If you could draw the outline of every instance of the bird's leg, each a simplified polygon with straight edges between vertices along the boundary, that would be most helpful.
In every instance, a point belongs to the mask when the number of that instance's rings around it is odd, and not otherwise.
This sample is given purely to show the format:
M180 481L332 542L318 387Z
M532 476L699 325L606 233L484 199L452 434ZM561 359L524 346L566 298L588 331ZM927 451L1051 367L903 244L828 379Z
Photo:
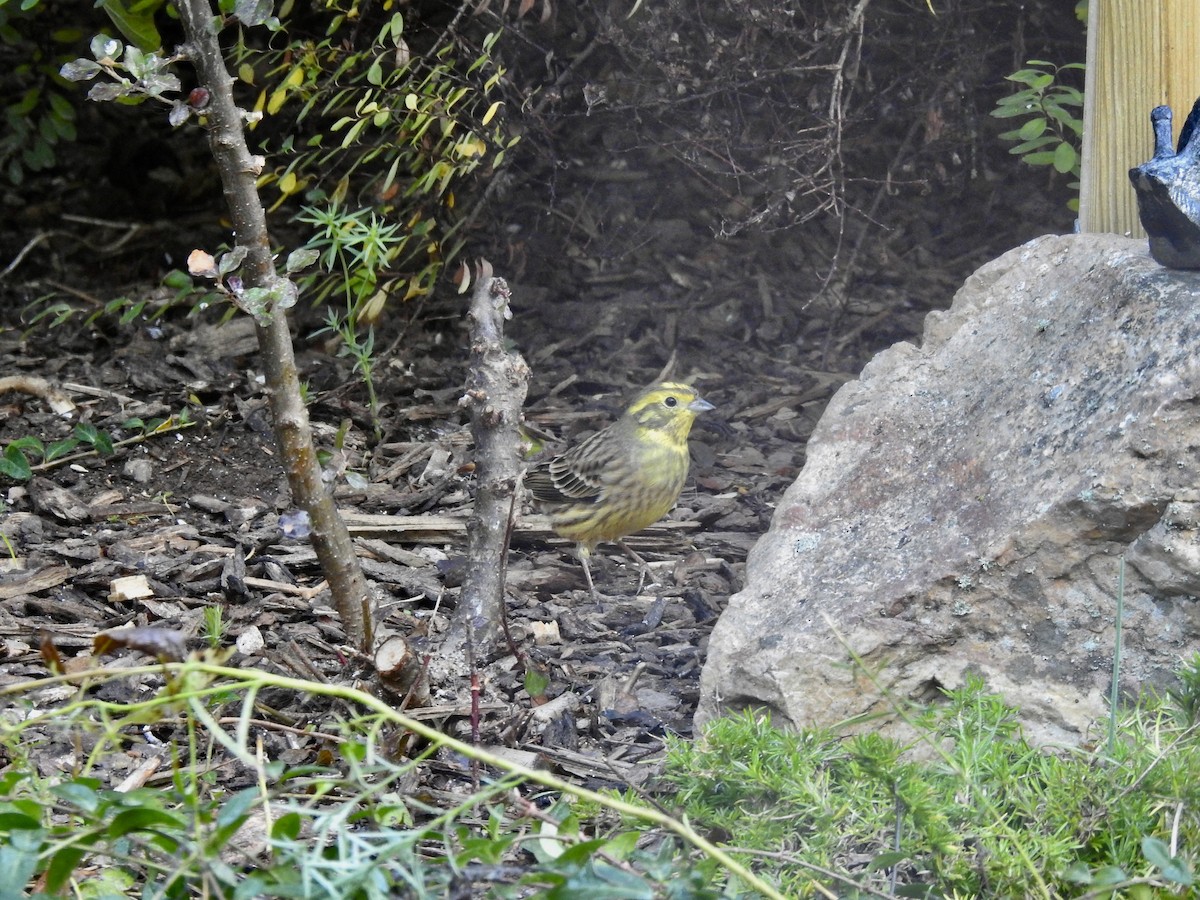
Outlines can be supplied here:
M588 547L582 543L577 546L577 556L582 566L589 591L593 599L600 603L600 597L596 591L590 571L589 561L590 551Z
M639 581L636 592L640 594L648 579L652 579L652 574L650 570L648 562L622 540L617 540L615 543L635 562L638 564L640 572Z

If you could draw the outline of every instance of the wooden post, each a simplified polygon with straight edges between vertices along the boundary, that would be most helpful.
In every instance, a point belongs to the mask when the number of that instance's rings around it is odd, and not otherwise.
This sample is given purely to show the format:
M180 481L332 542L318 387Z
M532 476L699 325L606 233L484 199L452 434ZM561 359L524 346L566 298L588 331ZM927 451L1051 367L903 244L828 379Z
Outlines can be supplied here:
M1128 170L1150 159L1154 150L1149 115L1154 106L1166 104L1173 108L1175 138L1200 92L1200 67L1195 64L1200 45L1200 23L1196 0L1091 0L1088 24L1079 230L1146 236L1138 220L1136 200L1128 178Z

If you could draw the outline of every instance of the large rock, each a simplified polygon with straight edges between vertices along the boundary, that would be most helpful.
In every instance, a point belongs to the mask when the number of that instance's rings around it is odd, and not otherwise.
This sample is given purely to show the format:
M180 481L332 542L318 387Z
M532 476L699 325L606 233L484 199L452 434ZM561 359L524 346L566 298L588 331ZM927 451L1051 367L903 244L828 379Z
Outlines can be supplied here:
M783 725L831 724L861 713L889 713L900 701L933 699L939 687L957 687L973 672L1025 711L1032 738L1076 741L1105 710L1113 656L1119 559L1126 559L1121 687L1131 695L1147 685L1167 683L1177 662L1200 646L1200 274L1163 270L1148 256L1145 241L1092 235L1039 238L982 267L962 286L950 310L929 315L921 349L903 342L882 353L835 396L810 439L806 466L780 503L770 529L749 557L746 589L733 597L712 635L702 679L698 722L745 707L764 707Z

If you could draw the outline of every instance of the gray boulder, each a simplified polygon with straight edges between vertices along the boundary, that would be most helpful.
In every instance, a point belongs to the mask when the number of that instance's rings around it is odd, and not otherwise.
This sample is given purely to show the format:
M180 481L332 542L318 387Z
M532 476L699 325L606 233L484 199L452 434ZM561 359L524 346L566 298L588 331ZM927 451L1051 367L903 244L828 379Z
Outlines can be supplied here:
M696 723L748 707L765 707L781 726L829 725L860 714L881 714L869 727L894 727L898 702L930 699L974 673L1023 710L1033 740L1077 742L1106 712L1113 654L1119 559L1126 558L1121 689L1131 696L1147 686L1168 684L1177 662L1200 648L1200 273L1164 270L1149 257L1145 241L1098 235L1039 238L982 267L961 287L949 311L929 314L921 349L902 342L880 354L834 397L810 439L805 466L748 560L746 589L733 597L711 636Z

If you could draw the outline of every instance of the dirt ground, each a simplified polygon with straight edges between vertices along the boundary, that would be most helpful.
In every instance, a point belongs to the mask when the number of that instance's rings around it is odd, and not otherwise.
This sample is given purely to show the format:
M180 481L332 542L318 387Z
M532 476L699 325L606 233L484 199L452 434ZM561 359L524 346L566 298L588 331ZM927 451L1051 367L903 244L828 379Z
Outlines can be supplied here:
M873 212L883 227L832 280L827 278L844 222L827 219L794 229L718 238L708 223L706 196L664 198L658 170L623 167L620 179L595 159L554 181L501 205L473 246L511 284L515 314L508 335L533 368L526 416L556 443L574 439L610 421L636 389L665 377L690 381L717 407L692 432L693 474L678 507L665 523L629 541L652 565L652 583L615 548L602 547L592 566L605 602L593 603L567 544L518 532L509 567L509 610L515 639L550 680L545 696L572 698L550 724L532 722L521 673L510 656L482 665L485 707L480 739L535 751L560 770L591 783L642 779L666 732L689 736L708 632L730 596L742 586L747 553L769 524L774 505L805 463L805 442L831 395L876 352L898 340L918 340L926 312L947 306L960 282L978 265L1039 234L1071 228L1060 185L1051 189L1044 173L1016 167L965 181L954 197L916 190ZM172 294L157 279L197 245L212 251L222 235L213 210L138 218L133 199L101 226L63 219L80 185L60 186L53 199L9 216L0 235L5 266L27 252L1 282L0 374L43 378L74 401L75 411L60 416L44 398L18 390L0 394L0 446L34 435L47 445L70 437L81 422L113 437L115 453L98 457L84 444L24 482L0 478L6 562L0 577L0 685L46 674L39 642L48 636L64 658L89 658L95 633L128 623L178 628L199 648L205 607L222 609L235 665L267 667L309 679L370 679L369 667L346 648L310 547L282 536L278 518L292 507L276 454L252 330L243 319L219 326L220 309L189 318L176 311L152 315ZM465 301L450 291L392 309L375 336L383 439L373 440L362 380L318 331L323 312L300 307L293 332L320 444L332 452L343 424L346 470L335 492L354 529L368 576L381 592L380 622L436 640L460 578L461 532L442 520L469 515L471 443L459 402L466 364ZM434 686L443 728L464 735L469 684ZM431 529L409 538L356 522L377 514L429 518ZM84 318L120 295L147 300L143 316ZM61 324L32 319L53 301L82 311ZM149 595L124 599L113 583L143 575ZM322 708L303 703L286 712L293 722L320 722ZM188 423L145 437L145 423L186 414ZM562 215L564 197L576 198L569 221Z
M708 632L730 595L742 586L747 552L768 526L775 503L803 465L805 440L832 394L880 347L919 334L923 313L948 302L961 272L940 272L940 285L911 298L893 288L865 288L836 311L771 286L772 274L739 263L736 247L685 247L693 286L679 286L663 271L618 271L570 296L550 299L534 283L513 283L515 317L509 333L534 369L527 418L558 441L571 440L610 421L636 388L666 376L693 381L716 407L694 430L692 478L669 521L629 541L652 565L656 582L638 589L641 573L615 548L602 548L592 565L606 602L592 603L570 548L561 541L516 536L509 571L509 608L515 638L550 679L547 697L573 694L579 705L536 731L523 714L531 704L511 657L485 665L483 737L560 756L565 770L605 779L601 756L628 766L659 751L664 731L689 736ZM223 325L169 317L120 325L9 328L0 337L6 372L46 378L78 404L71 416L58 416L43 399L12 391L0 397L0 441L35 435L47 444L68 437L81 421L121 441L143 433L126 423L187 414L192 424L120 447L108 458L77 452L39 470L31 482L6 484L3 530L16 556L0 581L0 684L46 674L37 642L48 634L64 657L88 656L95 633L129 623L180 628L198 648L204 607L223 609L229 643L250 634L233 664L271 667L304 678L370 677L367 665L344 667L348 652L308 544L283 538L277 520L291 505L276 456L251 330L242 320ZM324 449L332 449L337 428L347 420L346 465L366 482L339 482L336 495L353 525L361 515L468 516L471 493L469 433L458 404L466 357L461 300L440 300L400 310L383 335L378 376L385 438L372 446L361 384L347 363L297 331L303 377L313 394L311 413ZM408 541L356 527L368 575L386 598L380 620L391 628L436 633L454 600L461 531ZM112 595L115 579L144 575L153 595L125 601ZM436 703L466 708L469 685L435 685ZM467 719L461 712L444 726L461 735ZM557 632L543 644L532 635L549 623Z

